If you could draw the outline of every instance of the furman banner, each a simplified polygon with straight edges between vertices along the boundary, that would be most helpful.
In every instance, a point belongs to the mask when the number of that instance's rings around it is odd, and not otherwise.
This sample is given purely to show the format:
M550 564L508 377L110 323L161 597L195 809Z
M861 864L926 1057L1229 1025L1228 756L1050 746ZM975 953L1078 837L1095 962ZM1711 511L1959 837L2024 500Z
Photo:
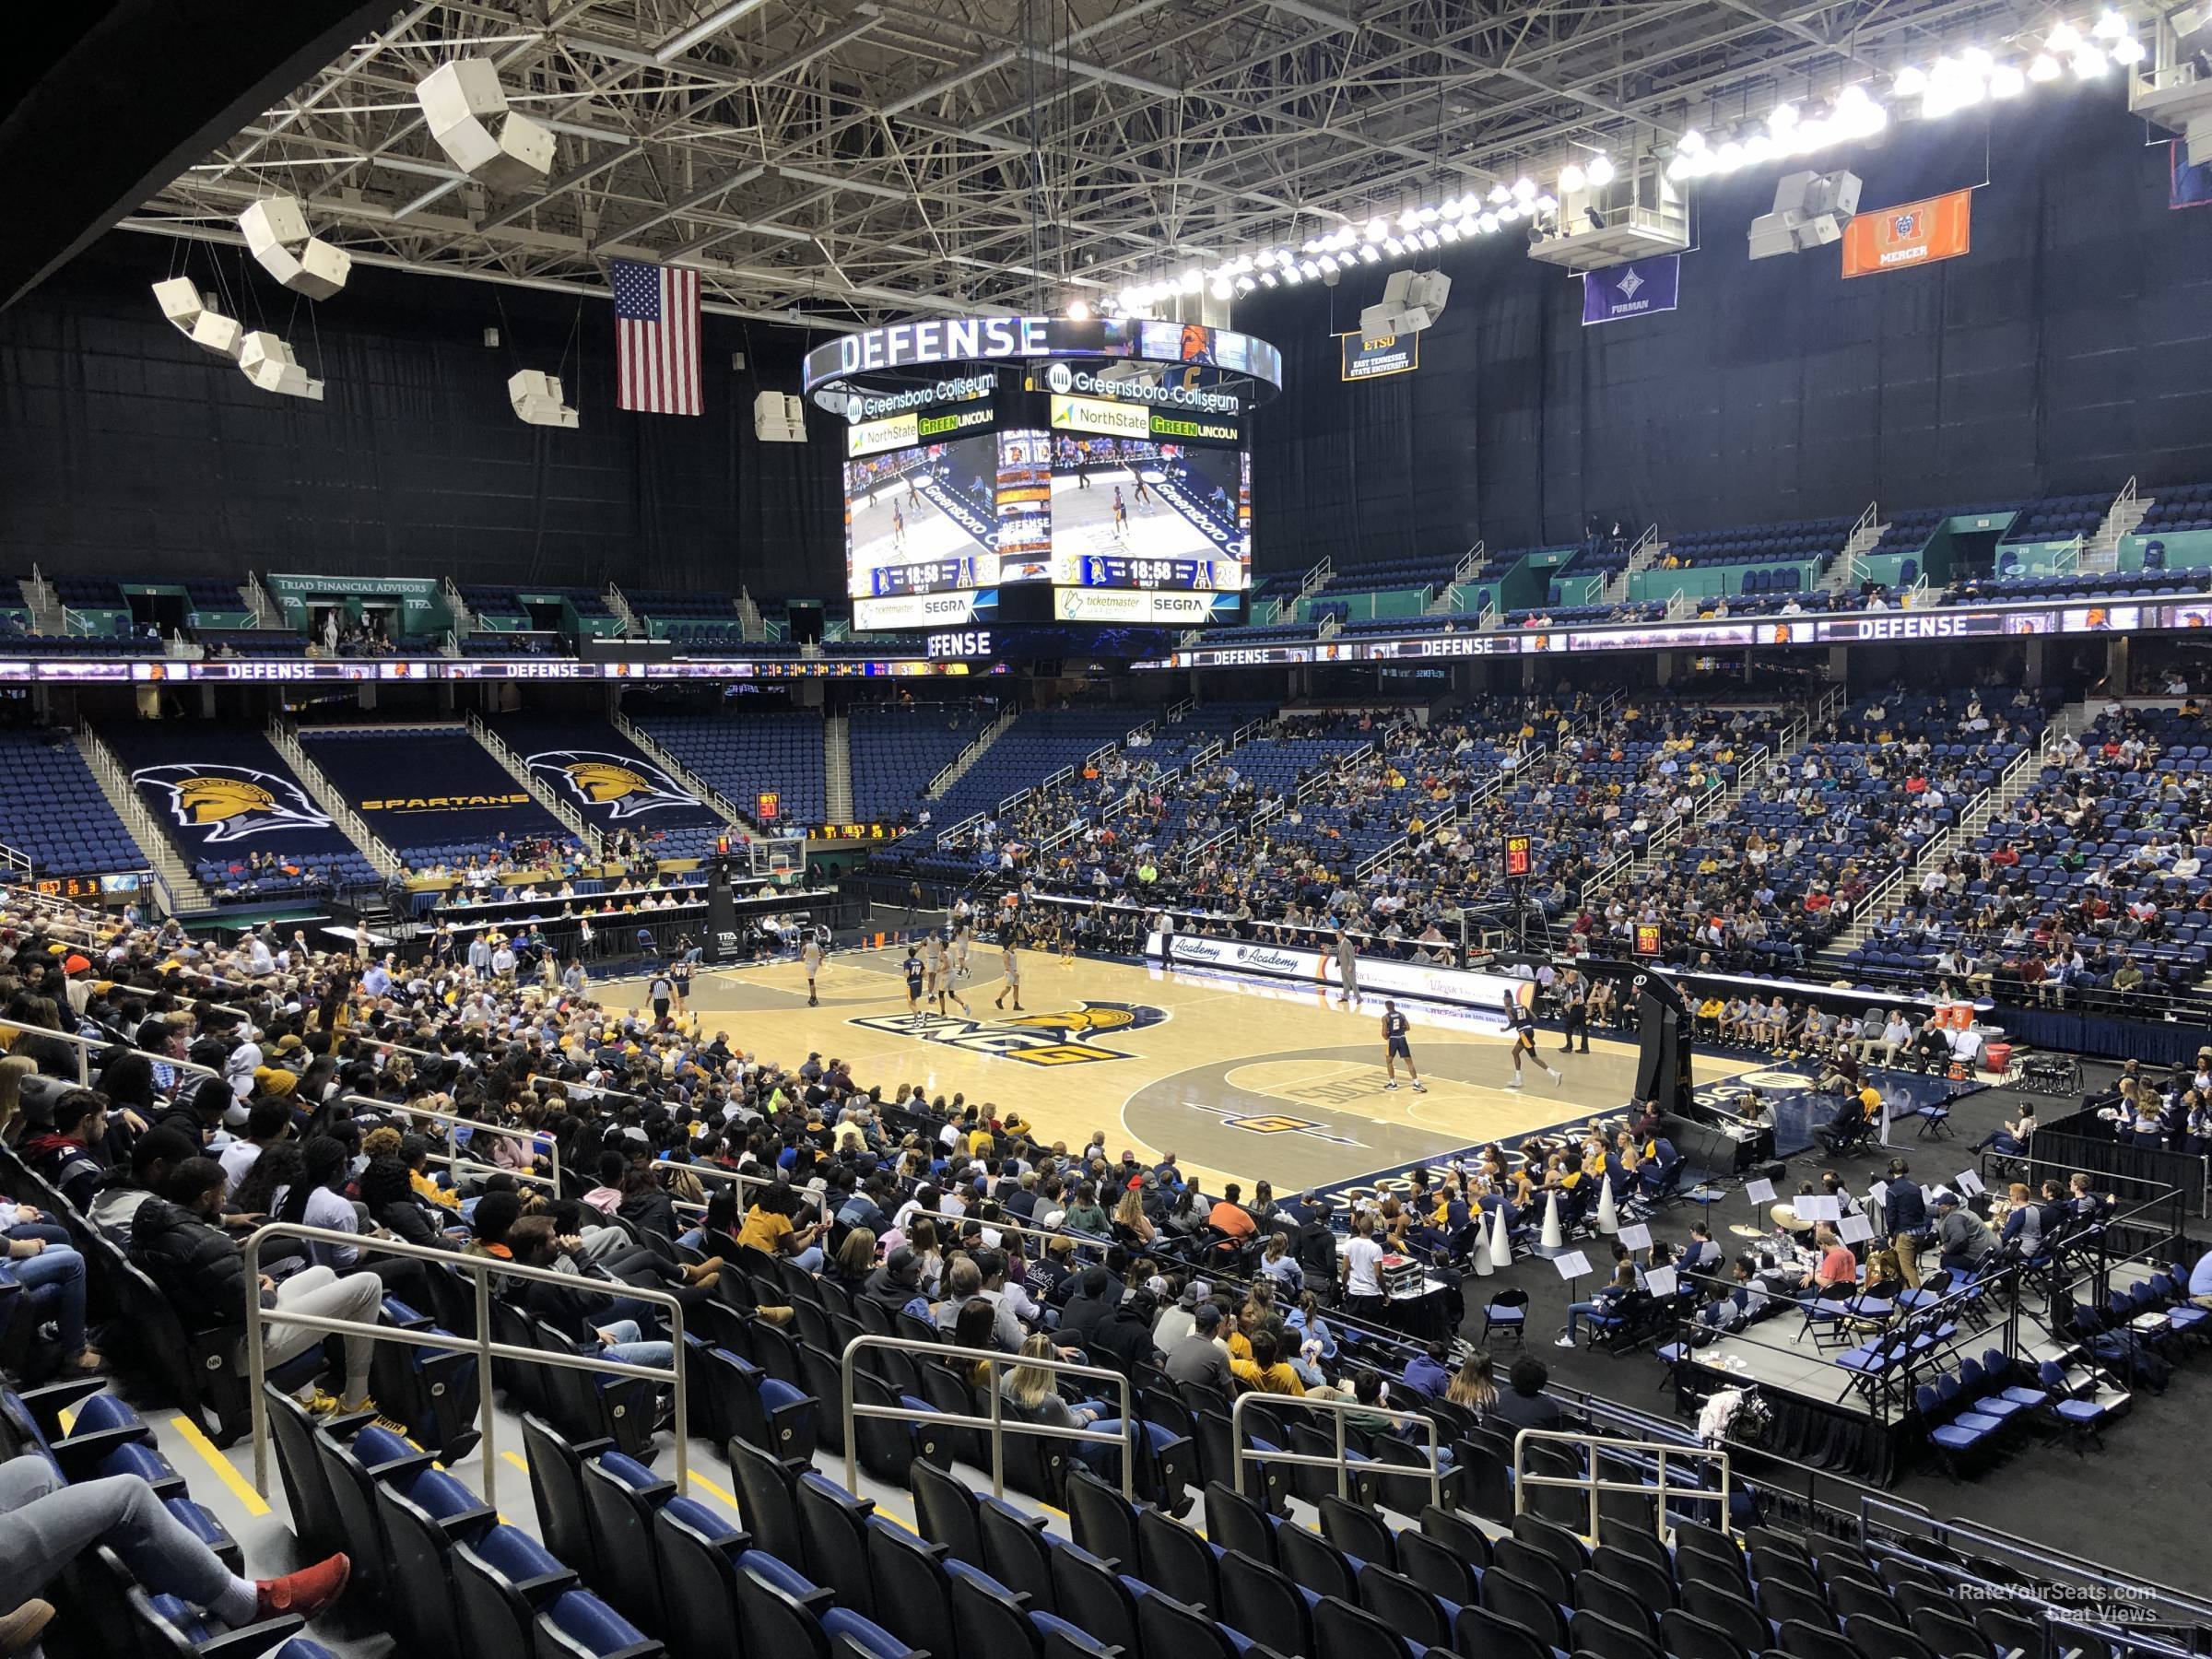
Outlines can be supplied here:
M1534 991L1529 980L1360 955L1356 978L1363 1001L1398 995L1451 1005L1487 1018L1499 1033L1508 1029L1507 1001L1526 1005ZM1334 988L1337 982L1334 958L1311 949L1176 934L1172 938L1171 959L1174 964L1210 968L1262 977L1308 982L1318 988ZM1147 936L1147 956L1159 960L1164 935L1156 932Z
M1680 255L1665 253L1633 261L1624 265L1583 273L1583 323L1584 326L1678 309Z
M1861 212L1847 224L1842 242L1842 276L1847 278L1962 256L1970 252L1971 189L1881 209Z
M1341 380L1346 382L1368 380L1410 372L1418 368L1418 332L1369 335L1355 332L1340 335L1342 349Z

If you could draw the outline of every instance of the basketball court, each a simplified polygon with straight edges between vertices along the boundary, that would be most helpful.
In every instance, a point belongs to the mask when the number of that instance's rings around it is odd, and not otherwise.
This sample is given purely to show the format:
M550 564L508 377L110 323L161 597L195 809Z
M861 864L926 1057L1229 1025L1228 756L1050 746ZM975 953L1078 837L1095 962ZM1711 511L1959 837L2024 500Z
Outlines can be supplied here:
M910 1018L898 948L836 954L818 975L819 1006L807 1006L804 971L794 960L698 974L690 1001L709 1033L724 1029L734 1045L792 1065L813 1052L847 1061L862 1085L917 1083L930 1098L961 1096L1026 1118L1041 1141L1078 1147L1100 1129L1114 1154L1127 1147L1148 1159L1171 1152L1204 1181L1269 1179L1278 1190L1329 1185L1621 1109L1630 1096L1638 1054L1634 1043L1594 1038L1589 1053L1560 1054L1547 1032L1542 1057L1565 1074L1558 1086L1532 1064L1522 1090L1512 1089L1508 1042L1473 1017L1403 1000L1426 1093L1386 1088L1378 996L1347 1012L1318 986L1255 982L1211 972L1021 953L1023 1015L993 1006L1002 988L997 950L976 947L959 988L972 1013ZM1712 1085L1759 1069L1757 1060L1699 1055L1695 1082ZM641 981L616 981L602 993L610 1006L642 1004Z

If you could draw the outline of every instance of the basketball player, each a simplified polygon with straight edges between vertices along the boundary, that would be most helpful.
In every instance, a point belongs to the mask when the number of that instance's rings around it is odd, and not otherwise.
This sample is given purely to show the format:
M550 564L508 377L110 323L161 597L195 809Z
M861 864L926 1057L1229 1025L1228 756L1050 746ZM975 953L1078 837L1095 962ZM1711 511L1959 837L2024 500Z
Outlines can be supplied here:
M818 1006L816 982L824 956L823 947L818 933L809 930L801 947L800 957L808 987L808 1006Z
M1064 912L1055 914L1054 921L1062 966L1073 966L1076 959L1076 934L1072 917Z
M909 474L906 478L907 491L906 500L908 503L919 506L921 502L916 480L918 474Z
M895 548L902 550L905 547L906 535L906 524L902 509L899 504L894 503L893 512L893 540Z
M931 981L940 1015L948 1014L946 1004L948 999L961 1007L964 1015L972 1017L972 1010L953 983L953 961L944 941L933 933L925 948L925 959L931 965Z
M1009 924L1000 928L1000 943L1002 958L1002 989L994 1006L1003 1011L1007 994L1012 994L1014 1011L1018 1013L1024 1011L1019 1001L1019 967L1013 927Z
M1147 512L1151 511L1155 499L1149 491L1137 464L1133 460L1131 466L1134 500L1139 509Z
M1414 1092L1427 1092L1411 1056L1408 1040L1409 1022L1396 1007L1394 1001L1386 998L1382 1028L1386 1052L1387 1089L1394 1091L1398 1087L1395 1073L1396 1063L1401 1059L1405 1060Z
M910 1018L912 1023L919 1025L924 1018L923 999L926 982L926 971L924 964L911 945L902 965L908 998Z
M959 908L956 910L952 925L951 951L955 979L970 977L971 971L969 962L971 941L971 922L966 912L963 900Z
M1355 943L1342 927L1336 930L1335 941L1335 958L1339 977L1341 995L1334 1001L1347 1009L1356 1009L1359 999L1357 973L1357 954Z
M1512 1052L1513 1076L1506 1087L1515 1089L1523 1088L1523 1070L1524 1058L1533 1058L1549 1076L1556 1088L1563 1079L1563 1074L1540 1059L1536 1041L1536 1025L1533 1014L1512 990L1502 994L1502 1002L1513 1036Z
M1118 483L1114 486L1112 508L1112 519L1113 529L1113 536L1116 541L1125 543L1127 539L1128 519L1127 508L1121 487Z

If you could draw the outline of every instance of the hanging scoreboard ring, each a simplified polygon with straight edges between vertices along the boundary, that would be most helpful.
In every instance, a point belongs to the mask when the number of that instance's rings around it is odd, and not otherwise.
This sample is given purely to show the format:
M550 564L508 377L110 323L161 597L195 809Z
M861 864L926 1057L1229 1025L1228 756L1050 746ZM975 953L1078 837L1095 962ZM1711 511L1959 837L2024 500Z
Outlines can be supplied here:
M1054 317L998 315L929 319L885 325L845 335L810 351L804 360L803 391L820 406L856 421L897 406L899 382L939 382L947 371L985 369L995 365L1065 364L1071 382L1095 362L1103 377L1118 363L1174 377L1163 382L1184 395L1158 399L1194 413L1242 415L1271 398L1282 388L1282 359L1277 347L1248 335L1194 323L1131 318L1076 320Z

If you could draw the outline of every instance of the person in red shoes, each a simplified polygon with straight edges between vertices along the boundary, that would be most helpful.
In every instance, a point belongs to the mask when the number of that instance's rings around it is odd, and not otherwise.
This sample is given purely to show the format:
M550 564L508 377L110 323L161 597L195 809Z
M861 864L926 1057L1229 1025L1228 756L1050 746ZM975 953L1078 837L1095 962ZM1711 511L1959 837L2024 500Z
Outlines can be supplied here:
M350 1559L342 1552L284 1577L255 1582L239 1578L202 1540L174 1517L145 1478L130 1474L69 1484L47 1459L32 1453L0 1463L0 1596L12 1600L32 1599L80 1554L100 1546L111 1547L147 1593L174 1594L235 1629L286 1613L312 1619L336 1602L349 1579Z

